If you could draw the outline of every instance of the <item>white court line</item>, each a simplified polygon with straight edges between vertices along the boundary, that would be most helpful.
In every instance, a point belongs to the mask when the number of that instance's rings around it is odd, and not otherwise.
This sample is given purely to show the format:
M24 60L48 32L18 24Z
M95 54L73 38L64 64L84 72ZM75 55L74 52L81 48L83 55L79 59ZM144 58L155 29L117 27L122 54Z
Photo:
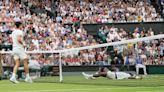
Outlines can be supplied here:
M101 90L105 90L116 89L120 89L118 88L83 88L81 89L62 89L48 90L36 90L22 91L8 91L11 92L63 92L76 91L88 91Z
M62 89L48 90L36 90L22 91L7 91L10 92L66 92L79 91L89 91L102 90L111 90L114 89L112 90L117 89L133 89L140 88L138 89L147 88L154 88L152 87L128 87L124 88L126 87L120 88L121 87L118 87L114 88L89 88L75 89ZM138 92L140 92L139 90ZM142 90L141 92L143 92ZM147 90L147 92L148 92L148 91ZM153 92L154 92L154 91L153 90ZM159 92L159 91L158 90L158 92Z
M162 91L159 90L155 90L157 91L134 91L137 92L164 92L164 91L160 90Z

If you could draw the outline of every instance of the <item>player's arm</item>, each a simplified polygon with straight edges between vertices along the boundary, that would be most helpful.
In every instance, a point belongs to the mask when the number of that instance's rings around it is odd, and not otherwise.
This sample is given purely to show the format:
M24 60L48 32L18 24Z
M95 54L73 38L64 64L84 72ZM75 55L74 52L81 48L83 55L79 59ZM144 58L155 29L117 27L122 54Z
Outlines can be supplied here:
M20 44L23 45L24 45L23 37L20 35L18 35L17 39Z

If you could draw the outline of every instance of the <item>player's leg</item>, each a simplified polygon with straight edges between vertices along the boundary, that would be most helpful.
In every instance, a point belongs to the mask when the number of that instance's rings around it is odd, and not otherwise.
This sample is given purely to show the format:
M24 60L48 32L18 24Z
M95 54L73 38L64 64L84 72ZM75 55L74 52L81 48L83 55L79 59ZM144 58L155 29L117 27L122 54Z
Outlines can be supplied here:
M136 74L129 73L130 75L131 76L127 78L129 79L142 79L142 76L134 75Z
M24 65L25 75L26 75L25 82L27 82L32 83L32 79L30 77L29 73L28 60L29 60L27 55L24 50L23 48L22 50L19 54L19 56L21 60L21 63L22 61Z
M30 79L29 71L28 62L28 58L25 58L24 60L23 58L24 68L26 76L25 81L31 83L33 82L31 78Z
M93 77L106 77L107 76L107 72L99 72L95 74L93 74Z
M106 77L107 75L107 71L109 71L109 69L105 67L100 67L98 71L94 74L93 73L93 77Z
M123 79L137 79L141 78L131 73L121 72L115 72L115 76L117 76L116 80L117 79L120 79L118 80Z
M107 76L107 72L98 72L94 74L87 74L83 72L82 75L87 79L94 79L98 77L106 77Z
M18 57L16 60L15 58L15 66L14 66L12 75L10 79L11 82L15 83L19 83L16 79L16 77L17 71L20 65L20 62Z
M128 77L128 79L142 79L142 76L130 76L132 77Z
M95 77L93 77L93 74L87 74L83 72L82 71L82 75L87 79L95 79Z
M108 69L106 68L100 67L98 71L94 74L87 74L83 72L82 73L83 76L87 79L95 79L97 77L106 77L107 75L107 73Z

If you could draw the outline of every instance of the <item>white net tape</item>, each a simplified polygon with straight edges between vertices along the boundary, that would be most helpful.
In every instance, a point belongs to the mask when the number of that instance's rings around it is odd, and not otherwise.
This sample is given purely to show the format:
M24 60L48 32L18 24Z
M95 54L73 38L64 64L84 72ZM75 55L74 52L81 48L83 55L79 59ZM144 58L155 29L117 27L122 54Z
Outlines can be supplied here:
M142 41L147 41L151 40L164 38L164 34L160 34L158 35L157 35L146 37L133 39L120 41L108 43L100 44L92 46L88 46L76 48L66 49L60 50L46 51L26 51L26 53L34 53L32 54L39 53L61 53L71 51L76 51L80 50L91 49L103 47L111 46L125 44L130 43L134 43ZM1 51L0 53L4 54L8 54L13 52L11 51Z

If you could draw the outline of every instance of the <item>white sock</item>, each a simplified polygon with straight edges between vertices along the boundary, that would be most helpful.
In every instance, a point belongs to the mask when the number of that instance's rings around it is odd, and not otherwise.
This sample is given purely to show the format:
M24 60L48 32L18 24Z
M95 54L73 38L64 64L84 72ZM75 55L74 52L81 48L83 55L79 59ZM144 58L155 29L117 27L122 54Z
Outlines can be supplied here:
M16 74L14 73L12 73L12 77L10 78L16 78Z
M30 78L29 73L27 73L26 76L26 78Z

